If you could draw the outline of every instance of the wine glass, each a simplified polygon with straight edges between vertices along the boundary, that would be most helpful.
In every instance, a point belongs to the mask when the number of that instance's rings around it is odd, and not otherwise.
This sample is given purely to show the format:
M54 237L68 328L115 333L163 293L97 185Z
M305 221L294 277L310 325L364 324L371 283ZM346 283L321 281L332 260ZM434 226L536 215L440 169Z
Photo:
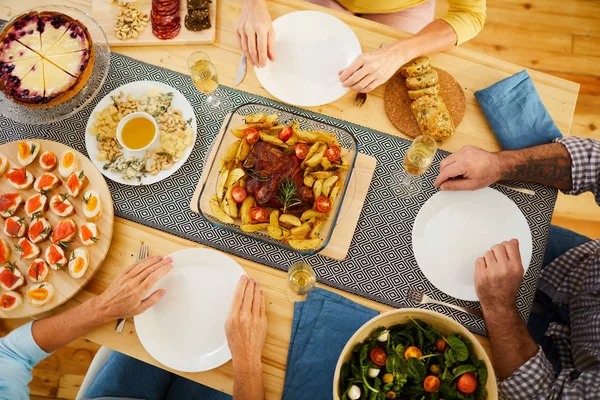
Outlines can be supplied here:
M211 61L210 57L206 53L199 51L191 54L188 60L188 66L193 82L199 91L207 95L206 103L214 109L220 105L220 100L214 93L217 89L219 85L218 76L216 69Z
M286 295L290 302L302 301L306 299L306 296L314 289L316 281L316 274L310 265L306 263L297 263L288 268Z
M422 191L422 184L420 176L424 174L430 167L437 149L437 143L430 135L422 135L415 138L413 142L405 154L403 162L404 170L401 176L401 181L396 183L393 188L399 198L405 198L412 197L418 194Z

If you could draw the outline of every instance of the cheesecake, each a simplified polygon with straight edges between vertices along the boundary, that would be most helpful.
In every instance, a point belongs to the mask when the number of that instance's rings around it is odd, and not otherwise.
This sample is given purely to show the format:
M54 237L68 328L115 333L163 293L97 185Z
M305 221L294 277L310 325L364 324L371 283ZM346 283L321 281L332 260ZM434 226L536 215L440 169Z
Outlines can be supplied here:
M94 66L93 42L88 30L81 22L61 13L53 12L30 12L14 19L0 34L0 89L8 98L17 103L32 107L50 107L66 102L78 93L88 81Z

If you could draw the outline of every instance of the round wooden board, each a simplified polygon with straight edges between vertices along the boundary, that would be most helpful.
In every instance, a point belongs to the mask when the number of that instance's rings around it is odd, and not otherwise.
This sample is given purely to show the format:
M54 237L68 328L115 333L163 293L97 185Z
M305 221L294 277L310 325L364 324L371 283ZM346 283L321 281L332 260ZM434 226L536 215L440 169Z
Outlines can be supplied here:
M75 198L69 198L77 212L70 218L75 221L78 227L87 221L83 213L83 204L82 197L86 190L92 189L98 192L102 205L101 217L96 223L99 233L99 241L92 246L83 246L78 235L65 252L65 256L69 258L70 252L74 249L81 246L88 248L90 256L90 263L83 278L75 279L70 276L67 270L51 270L46 280L53 285L55 289L54 296L48 304L42 307L32 307L26 299L26 291L33 283L27 278L27 270L32 260L19 261L19 255L14 246L19 240L6 237L3 232L4 220L0 218L2 225L0 231L0 237L4 238L12 247L10 260L14 261L25 277L26 285L18 289L24 296L23 304L15 310L7 312L0 311L0 318L21 318L34 316L51 310L69 300L85 286L94 275L104 260L109 249L113 233L114 213L112 198L104 177L85 155L69 147L55 141L31 139L40 143L41 149L39 154L35 161L26 167L27 171L31 172L35 178L44 173L39 164L39 155L45 151L53 151L59 158L64 150L71 149L76 155L79 161L80 169L84 171L89 180L88 186ZM0 146L0 152L8 158L10 164L9 168L22 168L17 159L17 140ZM0 180L0 193L19 192L23 198L23 205L28 198L38 192L32 189L24 190L15 190L3 176ZM63 184L47 195L50 199L53 194L65 192L65 180L61 178L56 167L52 172L62 180ZM62 219L48 210L45 215L53 227ZM37 244L40 248L40 257L45 258L44 253L51 243L50 239ZM26 215L22 205L16 215L24 217L29 224L30 220ZM6 291L0 288L0 295Z
M408 91L405 81L406 78L398 72L387 83L384 95L384 105L386 113L391 122L403 133L414 138L421 135L419 127L410 107L413 100L408 97ZM462 122L466 109L466 101L464 92L459 83L447 72L438 68L434 68L438 73L440 89L440 93L451 115L455 128Z

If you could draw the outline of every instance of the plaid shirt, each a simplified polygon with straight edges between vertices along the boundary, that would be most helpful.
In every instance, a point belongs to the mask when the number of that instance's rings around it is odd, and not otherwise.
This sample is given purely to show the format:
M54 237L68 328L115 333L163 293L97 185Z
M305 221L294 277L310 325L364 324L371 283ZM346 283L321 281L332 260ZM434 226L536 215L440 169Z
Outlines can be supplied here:
M552 337L558 349L562 365L562 372L556 377L552 366L540 348L537 354L520 367L513 375L499 384L500 393L506 399L517 399L521 400L546 399L585 400L600 399L600 238L586 243L567 252L544 268L537 288L550 296L554 302L570 305L570 326L551 323L545 335ZM588 191L595 193L596 202L600 205L600 142L573 137L556 139L567 148L572 160L572 190L566 194L578 194Z

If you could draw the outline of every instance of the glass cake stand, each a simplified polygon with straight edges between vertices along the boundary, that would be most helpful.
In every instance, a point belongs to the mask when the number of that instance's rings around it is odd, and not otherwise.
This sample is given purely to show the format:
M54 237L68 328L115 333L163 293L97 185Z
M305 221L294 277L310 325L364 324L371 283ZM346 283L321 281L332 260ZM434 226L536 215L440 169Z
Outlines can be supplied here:
M91 36L94 45L95 59L93 70L85 86L72 98L61 104L47 108L36 108L24 106L15 103L0 92L0 115L21 123L38 125L56 122L70 117L87 105L98 93L107 77L110 63L110 50L106 35L100 25L87 13L72 7L66 6L51 5L51 6L38 7L24 12L18 16L33 11L55 11L68 15L84 24L87 28ZM0 22L0 31L5 25Z

